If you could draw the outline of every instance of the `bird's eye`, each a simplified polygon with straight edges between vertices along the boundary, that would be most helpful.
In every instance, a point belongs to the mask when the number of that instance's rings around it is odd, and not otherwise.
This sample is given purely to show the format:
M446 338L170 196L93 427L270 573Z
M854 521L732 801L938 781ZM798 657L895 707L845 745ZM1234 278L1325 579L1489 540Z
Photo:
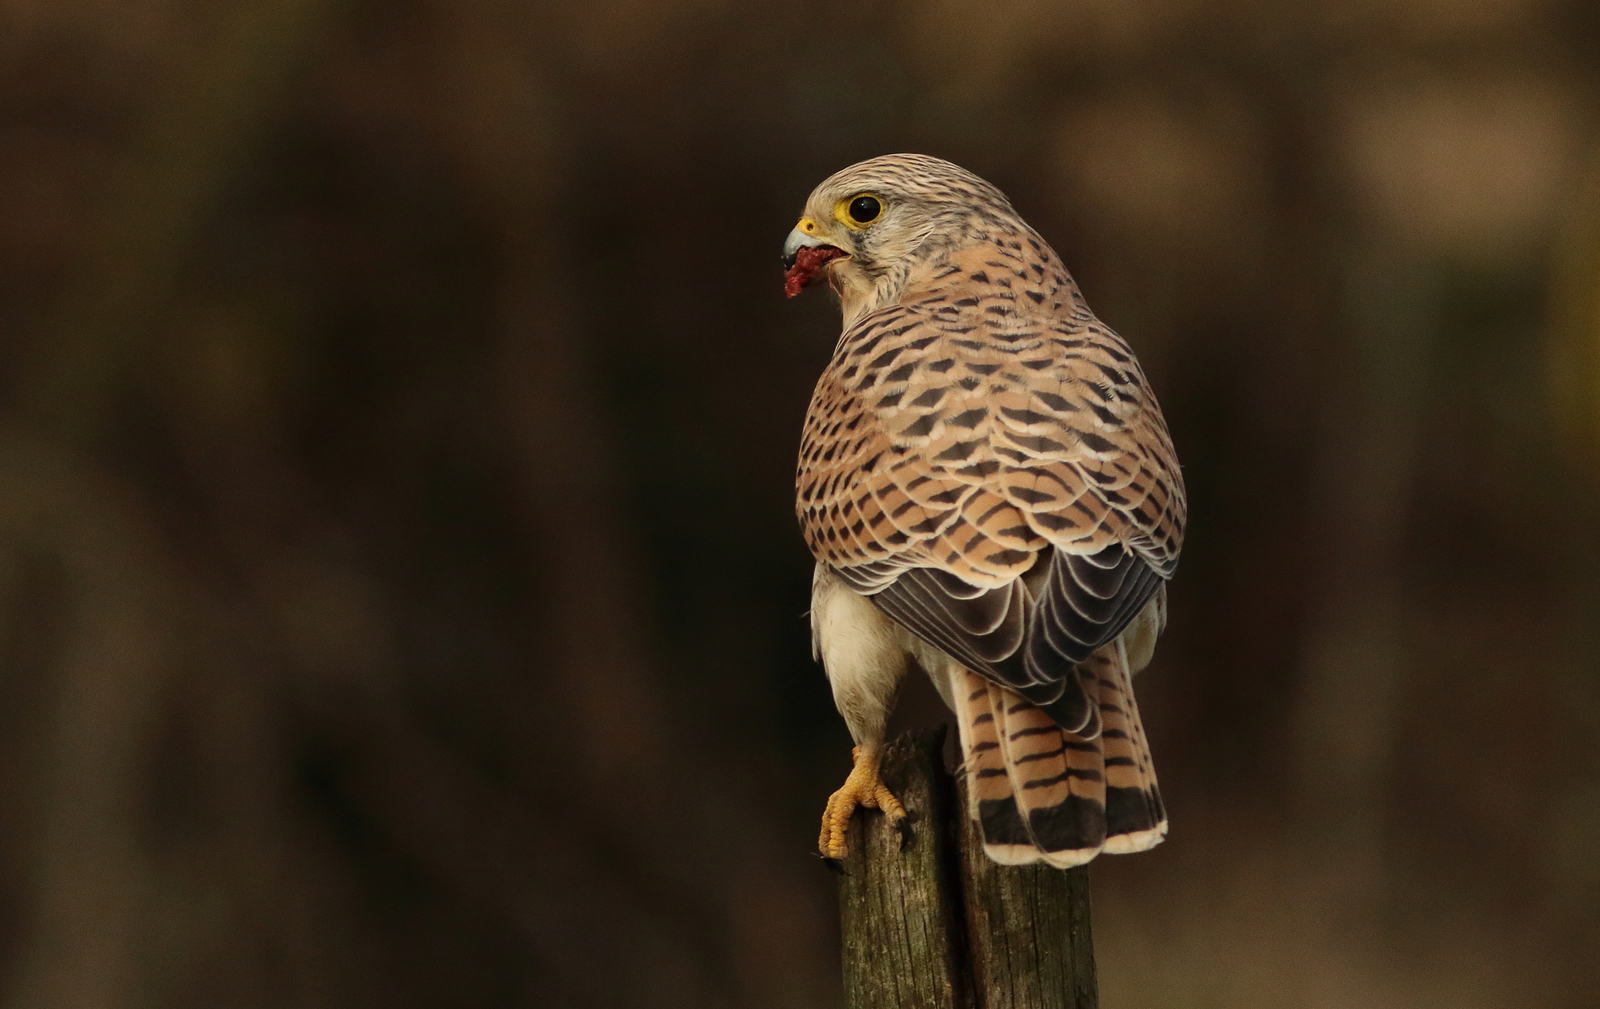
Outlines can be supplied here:
M868 193L859 193L854 196L841 199L834 205L834 217L852 231L862 231L882 217L884 208L880 199Z
M882 205L877 198L867 195L862 195L853 199L848 206L848 215L856 224L863 225L871 223L879 217L882 212Z

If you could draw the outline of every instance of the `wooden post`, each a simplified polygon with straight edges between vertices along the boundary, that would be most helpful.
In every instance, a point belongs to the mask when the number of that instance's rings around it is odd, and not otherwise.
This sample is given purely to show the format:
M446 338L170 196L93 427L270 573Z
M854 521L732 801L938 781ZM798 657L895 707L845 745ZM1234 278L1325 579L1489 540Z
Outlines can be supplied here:
M1090 922L1088 877L1085 867L1064 871L1043 866L1003 867L984 857L976 827L962 812L960 786L943 766L944 727L901 736L887 746L880 770L887 785L900 796L911 818L914 834L908 845L873 811L858 811L848 830L849 853L840 886L845 996L848 1009L1095 1009L1098 1004Z

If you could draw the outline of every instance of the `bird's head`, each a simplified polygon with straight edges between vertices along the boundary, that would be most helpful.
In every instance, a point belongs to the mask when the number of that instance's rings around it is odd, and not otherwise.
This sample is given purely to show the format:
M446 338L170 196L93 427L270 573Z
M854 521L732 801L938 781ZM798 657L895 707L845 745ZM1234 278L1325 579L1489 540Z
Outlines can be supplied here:
M823 182L809 196L804 213L784 243L785 292L790 298L824 274L841 300L846 320L898 298L915 267L963 244L986 224L1023 227L1005 197L989 183L949 162L921 155L901 154L878 157L846 168Z

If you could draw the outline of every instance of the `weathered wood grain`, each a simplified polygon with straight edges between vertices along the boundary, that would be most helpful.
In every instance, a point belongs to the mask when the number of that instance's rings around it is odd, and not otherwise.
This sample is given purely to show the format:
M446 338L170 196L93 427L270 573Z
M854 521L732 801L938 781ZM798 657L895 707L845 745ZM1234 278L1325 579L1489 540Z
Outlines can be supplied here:
M959 856L953 830L954 794L942 766L943 727L935 731L903 735L888 745L880 768L885 783L902 799L913 827L909 843L885 823L881 812L857 811L847 834L850 851L840 883L844 978L847 1006L865 1009L968 1009L971 1005L960 919L960 890L955 881Z
M901 736L887 747L882 764L883 779L902 799L912 819L914 836L908 845L873 811L858 811L848 830L850 851L840 883L845 1003L851 1009L1094 1009L1098 1005L1087 870L998 866L984 857L976 827L961 812L960 789L942 760L944 729Z
M963 815L961 822L961 857L965 915L976 994L975 1005L987 1009L1096 1009L1098 1002L1090 916L1090 892L1087 866L1064 870L1042 865L1000 867L983 854L977 825Z

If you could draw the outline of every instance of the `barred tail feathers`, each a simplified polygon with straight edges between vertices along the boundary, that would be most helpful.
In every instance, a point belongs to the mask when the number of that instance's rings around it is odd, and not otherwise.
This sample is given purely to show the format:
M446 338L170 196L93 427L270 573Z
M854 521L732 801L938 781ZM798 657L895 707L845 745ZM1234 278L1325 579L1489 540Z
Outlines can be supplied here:
M1000 864L1046 863L1063 868L1087 862L1100 852L1125 853L1153 848L1166 833L1166 821L1132 691L1126 654L1120 643L1103 647L1078 667L1079 677L1097 715L1081 734L1063 731L1045 712L1022 697L966 670L957 679L955 697L969 796L968 814L980 823L986 854Z
M1085 665L1094 671L1098 680L1106 786L1107 852L1118 854L1144 851L1160 843L1167 831L1167 821L1149 749L1135 699L1124 642L1119 641L1096 652Z
M954 676L953 692L967 784L967 814L980 825L986 854L999 864L1020 865L1038 861L1037 849L1021 818L1009 778L1000 738L1001 720L998 701L1004 696L1002 691L977 674L962 670Z

